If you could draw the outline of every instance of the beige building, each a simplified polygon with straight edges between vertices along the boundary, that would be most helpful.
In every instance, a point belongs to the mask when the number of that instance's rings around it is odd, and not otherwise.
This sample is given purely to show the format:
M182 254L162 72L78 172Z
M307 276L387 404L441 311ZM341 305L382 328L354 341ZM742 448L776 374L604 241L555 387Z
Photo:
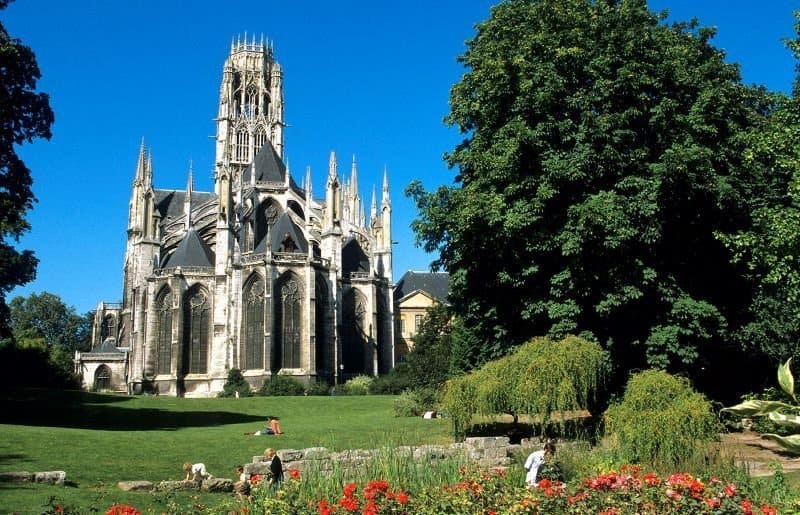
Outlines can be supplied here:
M428 309L437 304L448 305L449 283L449 274L442 272L423 272L407 271L393 288L395 325L395 361L402 361L404 357L413 347L413 338L418 331L423 321Z
M374 174L384 181L379 199L373 193L370 207L361 200L355 156L347 176L339 174L336 156L331 152L323 198L314 198L309 168L300 187L285 164L283 70L274 57L271 45L253 40L233 43L222 70L215 139L214 192L195 191L190 168L186 190L156 189L151 155L142 143L134 178L129 209L121 304L100 303L96 314L93 346L117 347L126 356L124 373L111 373L110 382L124 381L122 387L132 393L150 392L180 396L209 397L221 391L229 370L238 368L255 389L276 374L289 375L306 382L343 380L356 375L385 373L394 366L392 291L391 205L386 170ZM109 352L76 355L76 368L84 373L84 386L97 386L99 369L103 386L110 364L95 359Z

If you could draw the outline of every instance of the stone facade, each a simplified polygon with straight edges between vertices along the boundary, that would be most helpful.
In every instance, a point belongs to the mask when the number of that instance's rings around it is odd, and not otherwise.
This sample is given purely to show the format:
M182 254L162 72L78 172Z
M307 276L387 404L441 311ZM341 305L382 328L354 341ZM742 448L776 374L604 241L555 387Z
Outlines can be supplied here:
M283 72L270 46L254 40L234 43L223 67L217 118L214 192L195 191L190 167L186 190L165 190L154 188L152 156L141 144L129 208L122 303L100 303L96 314L93 345L111 342L127 357L121 386L133 394L150 392L177 396L210 397L221 391L229 369L238 368L255 389L276 374L287 374L307 382L344 380L355 375L385 373L394 366L391 227L391 206L385 169L380 202L373 193L368 219L359 191L357 165L354 157L348 178L340 177L335 153L330 155L324 200L313 198L310 168L300 188L284 163L284 126ZM84 374L84 385L92 385L90 353L76 355L76 368Z

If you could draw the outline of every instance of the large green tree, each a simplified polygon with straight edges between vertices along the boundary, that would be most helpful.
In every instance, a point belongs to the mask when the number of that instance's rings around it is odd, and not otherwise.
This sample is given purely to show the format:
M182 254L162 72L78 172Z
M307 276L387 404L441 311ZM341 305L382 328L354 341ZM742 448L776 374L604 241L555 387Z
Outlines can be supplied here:
M508 0L493 8L490 18L480 24L460 60L468 70L451 91L448 123L458 128L466 137L446 158L457 171L454 184L429 192L416 182L408 188L420 211L412 225L423 248L440 256L435 264L451 272L451 301L482 347L471 354L480 363L535 335L581 334L604 344L622 370L650 365L707 377L704 368L736 356L722 350L731 326L746 312L752 290L716 235L730 234L750 225L750 212L769 195L768 178L756 177L743 156L745 131L762 123L772 104L764 91L742 85L737 67L724 61L724 53L710 44L714 32L691 23L664 24L665 14L650 13L644 0Z
M85 351L90 350L91 325L93 316L91 312L82 316L78 315L74 307L66 305L58 295L43 291L41 294L33 293L26 297L19 296L12 299L10 303L10 320L13 336L19 346L38 346L37 341L46 347L59 349L71 356L76 350Z
M752 226L733 234L721 234L721 238L732 251L735 261L746 265L747 275L753 282L756 291L751 308L750 320L735 335L745 347L766 354L776 365L791 357L800 358L800 232L800 108L800 64L791 97L777 95L778 107L765 125L754 129L747 135L748 147L744 158L755 167L763 167L763 176L773 178L775 196L769 201L754 207ZM796 59L800 63L800 38L786 42ZM800 12L796 12L795 30L800 34Z
M5 299L10 290L34 279L37 261L31 250L18 250L15 245L30 226L25 216L35 200L32 190L32 180L30 171L16 153L16 147L26 142L31 142L36 138L51 138L50 130L54 117L50 107L48 95L36 91L36 83L41 76L34 53L18 39L12 38L0 22L0 338L9 336L8 309ZM0 10L5 9L11 0L0 0Z

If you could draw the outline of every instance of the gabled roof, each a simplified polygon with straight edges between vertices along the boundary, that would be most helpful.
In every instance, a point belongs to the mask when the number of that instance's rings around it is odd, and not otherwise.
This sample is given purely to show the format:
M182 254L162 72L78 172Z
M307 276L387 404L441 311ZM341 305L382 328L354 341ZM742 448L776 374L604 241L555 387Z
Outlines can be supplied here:
M243 174L243 183L248 184L251 177L251 170L255 169L255 177L256 181L260 181L280 183L284 183L287 173L287 169L281 158L275 150L271 142L268 139L255 156L252 167L247 167ZM290 188L300 195L304 195L303 191L290 176L289 181Z
M268 139L255 156L253 163L257 181L284 182L286 174L286 168L281 158L280 158L269 140ZM244 173L244 180L250 181L250 167Z
M200 237L192 225L185 234L175 250L162 265L162 268L173 268L179 266L189 266L210 267L214 266L215 257L214 253Z
M407 271L396 284L394 288L394 298L395 302L399 302L405 297L415 292L420 291L424 292L438 301L444 304L448 304L449 290L449 274L445 272L423 272Z
M266 252L268 242L272 252L287 252L282 247L287 235L292 239L296 247L294 252L304 253L308 253L308 243L302 232L294 223L288 213L284 213L280 215L275 223L254 250L255 253Z

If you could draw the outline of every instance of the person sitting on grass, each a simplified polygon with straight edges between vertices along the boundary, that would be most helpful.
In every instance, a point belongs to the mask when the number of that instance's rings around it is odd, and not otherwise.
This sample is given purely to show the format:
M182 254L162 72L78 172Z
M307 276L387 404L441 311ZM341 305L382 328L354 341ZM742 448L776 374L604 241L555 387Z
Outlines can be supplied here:
M186 473L186 481L190 480L195 481L199 478L198 477L202 480L207 478L209 479L213 477L208 473L204 464L200 463L193 464L188 462L183 464L183 469Z
M238 482L235 482L233 486L233 490L237 495L241 499L249 498L250 492L250 484L249 477L245 474L244 469L242 465L236 465L236 472L239 478Z
M270 415L268 425L262 430L254 432L245 432L244 435L256 435L254 436L263 435L279 435L283 434L280 424L279 419Z

